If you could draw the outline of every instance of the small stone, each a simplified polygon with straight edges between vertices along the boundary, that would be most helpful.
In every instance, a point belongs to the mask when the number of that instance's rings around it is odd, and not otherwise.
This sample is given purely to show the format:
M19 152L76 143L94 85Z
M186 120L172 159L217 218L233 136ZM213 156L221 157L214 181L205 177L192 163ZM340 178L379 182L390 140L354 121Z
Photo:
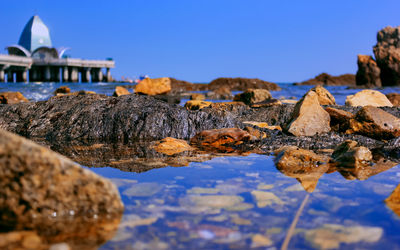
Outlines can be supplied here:
M242 93L236 95L235 94L234 101L240 101L248 105L261 102L272 98L272 97L269 91L265 89L248 89Z
M347 96L345 103L348 106L367 106L382 107L386 106L390 107L394 106L392 104L385 95L378 91L374 90L367 89L356 93L355 95L351 95Z
M71 92L70 88L67 86L62 86L58 88L57 88L54 93L54 95L63 94L67 94Z
M171 91L171 82L170 78L166 77L162 77L164 78L158 78L154 79L146 78L139 82L135 87L135 93L138 93L148 95L158 95L165 94Z
M361 168L369 165L369 163L372 159L372 155L371 151L367 148L362 146L357 146L358 142L347 140L338 146L335 150L332 155L333 160L339 164L339 167L350 168Z
M121 86L117 86L115 89L115 90L113 94L114 97L118 97L123 95L127 95L131 94L127 89Z
M201 101L205 100L205 96L202 94L197 93L193 93L192 95L191 93L190 100L196 100Z
M221 129L205 130L195 135L191 140L191 144L194 145L205 148L214 149L219 149L224 150L226 149L225 145L229 144L230 145L239 145L252 139L252 136L247 132L243 130L236 128L225 128Z
M328 113L320 106L318 99L318 95L314 92L310 91L297 103L293 112L291 121L288 125L288 132L296 136L312 136L316 134L325 133L330 132L330 117Z
M211 102L205 101L193 100L189 100L191 101L187 101L184 106L185 107L189 110L199 110L208 107L213 103Z
M172 155L181 153L186 151L190 151L194 149L186 142L186 141L169 137L167 137L157 143L154 147L154 148L157 152L162 153L168 155Z
M320 105L336 105L335 99L331 93L323 87L319 85L309 90L307 93L312 91L316 93L318 97L318 102L319 100Z
M0 103L3 104L14 104L24 102L29 102L29 100L24 97L20 92L1 92L0 95Z
M264 132L259 130L252 127L248 127L248 126L243 129L248 132L251 135L258 139L262 139L267 137L267 134Z

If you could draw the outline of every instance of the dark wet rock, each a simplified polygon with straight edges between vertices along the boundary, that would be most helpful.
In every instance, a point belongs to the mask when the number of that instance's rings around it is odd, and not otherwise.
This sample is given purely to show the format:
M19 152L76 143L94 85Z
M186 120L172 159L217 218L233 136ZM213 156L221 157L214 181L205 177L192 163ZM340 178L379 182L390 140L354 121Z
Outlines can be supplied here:
M186 108L189 110L199 110L208 107L213 103L208 101L193 100L189 100L191 101L187 101L184 106Z
M321 74L317 76L314 78L299 83L295 83L295 85L329 85L327 86L334 85L343 85L348 86L355 85L356 80L354 74L345 74L337 76L332 76L326 73L321 73Z
M393 105L394 106L395 106L399 107L400 105L400 94L398 93L389 93L391 94L387 94L386 96Z
M294 178L296 178L307 192L313 192L315 189L319 179L324 173L328 171L329 167L329 157L322 155L315 154L314 152L296 147L297 146L288 146L279 149L276 153L275 164L278 170L287 176Z
M376 61L381 71L381 75L380 73L382 84L384 86L389 86L400 85L400 66L399 68L400 60L400 26L395 28L388 26L378 32L377 37L377 43L373 49Z
M209 99L218 100L229 100L233 99L233 96L230 88L226 86L222 86L222 87L215 89L212 90L206 93L206 97Z
M109 181L83 168L66 158L60 155L23 138L0 129L0 205L1 227L11 230L47 228L42 224L50 218L67 221L75 216L100 216L111 216L121 217L123 206L117 188Z
M330 107L324 108L326 112L327 111L330 116L330 125L332 130L339 132L345 132L349 129L350 125L350 120L354 118L354 115L351 113L343 110Z
M243 92L236 95L235 94L234 101L239 101L249 105L256 103L262 102L268 99L270 99L272 98L271 94L268 90L264 89L247 89L247 90Z
M376 90L373 90L368 89L355 93L357 94L347 96L346 99L345 104L348 106L368 106L383 107L385 106L390 107L394 106L392 104L385 95L380 92Z
M127 89L121 86L117 86L115 89L115 90L113 94L114 97L122 96L123 95L127 95L131 94Z
M236 117L242 121L250 121L265 122L271 125L279 125L281 126L288 123L291 119L292 114L294 110L295 105L289 104L285 105L275 105L266 107L254 108L248 108L247 106L243 106L240 108L238 108L232 112Z
M137 93L147 95L158 95L165 94L171 91L171 82L170 78L166 77L162 77L164 78L156 78L154 79L146 78L140 81L135 87L135 93Z
M169 104L180 104L182 96L177 95L173 95L170 94L166 95L153 95L152 97L155 99L165 102Z
M190 100L197 100L201 101L205 100L205 96L202 94L196 93L194 93L190 95Z
M291 120L287 127L287 132L288 132L296 136L312 136L316 134L326 133L330 131L330 117L328 113L320 106L318 99L318 95L314 91L310 91L297 103L294 109Z
M207 151L233 152L235 147L249 141L253 138L249 133L243 130L236 128L225 128L221 129L205 130L197 134L190 140L191 144L197 147Z
M69 87L67 86L62 86L58 88L57 88L54 93L54 95L62 94L66 94L71 93L71 91Z
M67 96L52 98L47 101L41 102L0 106L0 127L23 136L39 140L56 141L105 142L119 142L130 143L140 140L146 140L151 141L171 137L182 139L189 139L202 130L229 127L236 127L241 124L229 111L222 114L210 109L202 111L188 111L183 107L158 101L151 97L136 95L127 95L116 98L97 95L89 95L87 96Z
M355 133L361 134L369 137L382 140L383 139L392 139L396 137L400 136L400 119L381 109L376 107L369 106L365 106L358 111L354 119L350 120L350 129Z
M381 87L382 85L380 77L380 73L381 71L374 59L370 56L364 55L358 55L357 66L358 64L358 70L356 76L356 85L359 85L371 87Z
M320 105L336 105L335 99L331 93L327 90L321 86L317 85L319 86L314 87L307 92L306 95L310 92L314 92L317 94Z
M277 84L270 82L264 81L259 79L241 78L218 78L209 83L208 88L208 89L213 91L222 87L226 87L230 89L232 91L244 91L251 88L254 89L265 89L275 91L280 90L280 88Z
M29 100L24 97L20 92L1 92L0 95L0 104L12 104L24 102L29 102Z

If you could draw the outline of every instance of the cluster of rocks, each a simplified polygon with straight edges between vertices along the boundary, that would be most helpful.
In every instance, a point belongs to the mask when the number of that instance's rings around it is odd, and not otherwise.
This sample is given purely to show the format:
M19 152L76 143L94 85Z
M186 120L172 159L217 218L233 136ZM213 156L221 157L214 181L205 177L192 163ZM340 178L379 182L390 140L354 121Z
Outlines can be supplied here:
M388 26L377 33L377 43L373 48L375 59L371 56L367 55L358 55L358 71L356 77L356 81L357 85L374 86L378 87L383 86L393 86L400 85L400 26L395 28Z

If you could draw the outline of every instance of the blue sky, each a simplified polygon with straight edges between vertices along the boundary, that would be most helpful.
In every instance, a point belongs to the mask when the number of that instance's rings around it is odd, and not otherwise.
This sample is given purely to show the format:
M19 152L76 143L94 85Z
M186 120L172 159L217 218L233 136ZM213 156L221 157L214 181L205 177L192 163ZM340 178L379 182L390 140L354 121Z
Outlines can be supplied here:
M49 27L53 45L57 47L65 46L73 49L68 53L75 58L100 59L111 57L116 61L116 68L111 71L116 78L123 76L134 78L141 74L148 74L152 77L169 76L194 82L207 82L218 77L255 77L265 80L277 82L292 82L305 80L323 72L335 75L346 73L356 73L357 67L356 62L357 54L372 54L372 47L376 42L376 32L387 25L396 26L400 25L400 0L379 1L375 0L302 0L283 1L257 0L125 0L79 0L58 1L52 0L15 0L1 2L0 20L3 25L0 40L1 47L17 43L23 27L32 15L37 14Z

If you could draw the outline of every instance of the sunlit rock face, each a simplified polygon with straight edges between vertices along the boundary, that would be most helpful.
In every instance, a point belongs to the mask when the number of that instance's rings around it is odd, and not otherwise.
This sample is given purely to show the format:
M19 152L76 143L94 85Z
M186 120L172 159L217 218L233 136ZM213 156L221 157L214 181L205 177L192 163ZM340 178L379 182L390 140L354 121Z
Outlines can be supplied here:
M120 96L125 95L129 95L130 93L127 89L121 86L117 86L115 89L114 94L113 92L113 96L117 97Z
M138 93L148 95L156 95L165 94L171 91L171 82L170 78L166 77L162 78L157 78L153 79L147 78L144 79L139 83L135 86L135 93Z
M119 216L124 208L117 189L110 181L100 177L88 170L82 168L77 164L62 156L23 138L13 134L0 130L0 196L1 224L3 228L14 229L34 229L43 228L43 222L53 217L55 221L50 223L55 226L57 221L73 220L74 216L100 217L105 216ZM65 227L64 223L60 223L59 227Z
M266 100L272 98L271 94L268 90L264 89L248 89L242 93L235 95L234 100L235 101L240 101L248 105L261 102Z
M24 102L28 102L30 101L19 92L1 92L0 95L0 104L12 104Z
M348 106L366 106L383 107L388 106L386 107L390 107L394 106L392 104L385 95L378 91L374 90L367 89L356 93L357 94L347 96L346 99L345 104Z
M382 85L381 81L380 76L381 71L376 62L372 57L373 56L363 55L358 55L357 66L358 64L358 70L356 76L356 84L359 85L375 87L381 87Z
M399 217L400 215L400 185L398 185L391 194L385 201L386 205L391 209L392 209L394 213L396 213Z
M173 155L178 154L182 152L193 150L193 149L186 141L169 137L167 137L157 143L154 147L154 148L157 152L162 153L168 155Z
M336 102L334 97L328 90L323 87L318 85L319 86L314 87L307 92L307 93L311 92L315 92L317 94L320 105L336 105Z

